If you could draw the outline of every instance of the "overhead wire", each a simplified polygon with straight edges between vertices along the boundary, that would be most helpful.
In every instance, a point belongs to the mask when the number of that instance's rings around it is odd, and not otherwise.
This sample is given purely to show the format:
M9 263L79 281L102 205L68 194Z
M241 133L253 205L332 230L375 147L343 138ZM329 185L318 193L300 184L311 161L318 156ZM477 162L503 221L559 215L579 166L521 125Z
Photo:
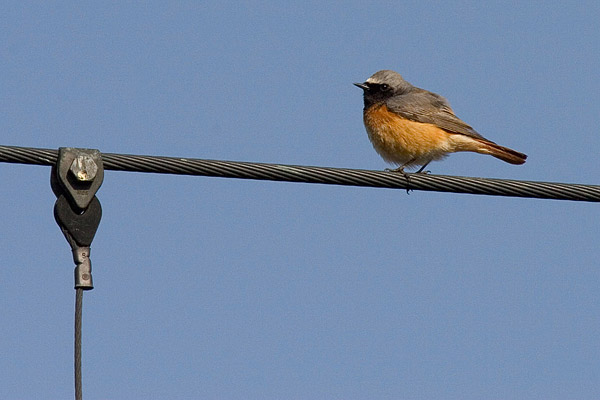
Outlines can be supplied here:
M340 168L277 164L159 156L101 153L105 170L184 175L207 176L214 177L308 183L369 187L460 193L499 196L595 202L600 202L600 185L532 181L410 173L404 174L395 172ZM58 150L10 146L0 146L0 162L42 165L52 166L57 162Z

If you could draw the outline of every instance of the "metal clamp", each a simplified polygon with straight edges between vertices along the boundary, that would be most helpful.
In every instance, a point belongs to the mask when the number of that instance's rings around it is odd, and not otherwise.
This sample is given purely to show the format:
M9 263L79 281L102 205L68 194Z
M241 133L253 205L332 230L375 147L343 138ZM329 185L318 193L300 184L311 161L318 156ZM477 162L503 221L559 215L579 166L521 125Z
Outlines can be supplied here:
M51 180L51 186L57 198L54 208L55 220L61 229L73 252L73 258L76 265L75 272L75 289L93 290L93 284L91 272L90 246L101 220L102 211L100 203L95 195L102 183L103 177L103 167L100 152L96 150L84 149L60 148L57 165L52 167Z

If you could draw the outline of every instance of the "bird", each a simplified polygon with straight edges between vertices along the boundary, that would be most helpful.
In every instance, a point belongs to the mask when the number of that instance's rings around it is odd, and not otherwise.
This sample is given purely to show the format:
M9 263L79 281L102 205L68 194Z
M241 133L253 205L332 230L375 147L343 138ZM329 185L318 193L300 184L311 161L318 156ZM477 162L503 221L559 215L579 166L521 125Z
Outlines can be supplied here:
M397 72L390 70L382 70L375 73L364 82L353 84L363 90L364 107L363 112L363 121L369 138L375 150L386 162L397 165L397 169L389 170L404 173L405 168L422 167L416 172L420 174L431 161L444 159L449 153L465 151L487 154L511 164L519 165L525 163L527 155L500 145L484 137L455 115L448 101L441 95L414 86L408 82Z

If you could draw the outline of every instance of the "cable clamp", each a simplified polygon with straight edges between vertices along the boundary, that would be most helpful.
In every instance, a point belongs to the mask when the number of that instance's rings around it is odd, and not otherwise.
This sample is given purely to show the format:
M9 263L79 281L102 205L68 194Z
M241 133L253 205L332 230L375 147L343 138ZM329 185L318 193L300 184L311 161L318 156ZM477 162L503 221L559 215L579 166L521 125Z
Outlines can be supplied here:
M75 271L75 288L86 290L94 289L91 272L90 246L101 220L102 212L100 202L95 195L103 181L104 170L99 150L85 149L60 148L57 163L52 169L51 176L51 186L57 198L54 208L55 219L71 248L76 266Z

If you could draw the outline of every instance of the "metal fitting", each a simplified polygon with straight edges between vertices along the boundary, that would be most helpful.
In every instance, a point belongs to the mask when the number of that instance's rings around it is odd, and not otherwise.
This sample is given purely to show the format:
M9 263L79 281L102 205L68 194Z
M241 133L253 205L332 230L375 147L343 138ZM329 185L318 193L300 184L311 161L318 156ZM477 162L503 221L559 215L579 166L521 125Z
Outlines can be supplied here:
M89 290L93 289L93 284L91 272L92 268L91 269L90 251L90 247L78 247L73 250L73 258L76 265L74 272L75 280L75 289L80 288L84 290Z
M96 163L90 155L84 154L76 156L72 163L71 162L70 171L77 180L81 182L88 182L94 180L98 171L98 167Z

